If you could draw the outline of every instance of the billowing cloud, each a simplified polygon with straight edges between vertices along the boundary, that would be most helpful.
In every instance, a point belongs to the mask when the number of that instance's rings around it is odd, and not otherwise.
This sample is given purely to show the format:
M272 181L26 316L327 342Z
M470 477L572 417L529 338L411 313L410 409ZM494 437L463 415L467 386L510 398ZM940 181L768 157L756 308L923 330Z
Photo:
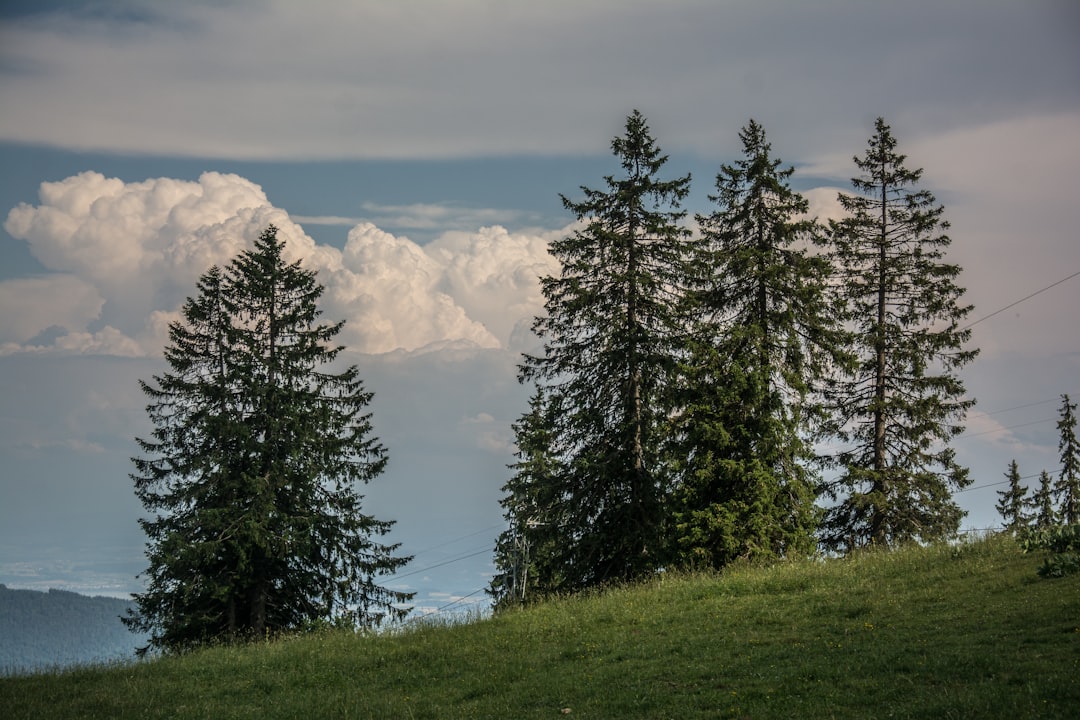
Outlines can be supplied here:
M849 190L835 187L817 187L801 192L808 204L808 217L815 218L824 225L830 220L839 220L847 215L838 199L841 192L850 192Z
M498 340L470 317L453 298L439 289L442 267L419 246L405 238L398 238L369 224L362 224L350 230L343 254L344 270L329 277L328 300L331 307L347 313L349 320L346 339L371 352L383 352L399 348L409 349L448 339L468 340L484 347L498 347Z
M538 234L511 233L499 226L483 228L478 233L448 232L425 247L425 251L439 260L445 269L441 286L460 302L470 315L480 321L504 344L518 342L523 325L527 326L542 307L543 299L537 277L559 273L559 262L547 252L548 243L563 231Z
M3 322L0 326L0 347L7 343L22 343L51 328L61 331L69 331L81 329L99 316L104 300L93 285L72 274L57 274L49 276L11 279L0 282L0 306L3 310Z
M277 225L291 259L301 259L317 272L326 290L323 307L329 318L347 320L342 340L352 348L371 353L416 349L434 343L459 341L490 348L507 346L515 328L541 310L538 276L555 269L547 250L548 234L513 234L496 225L471 232L450 231L426 247L383 231L368 222L351 228L343 249L317 244L282 210L273 206L259 186L237 175L206 172L195 182L162 177L129 184L91 171L41 185L38 206L23 203L10 211L4 227L14 238L25 241L33 254L53 275L0 282L2 323L0 353L53 351L127 356L158 353L184 298L194 292L196 279L213 264L225 265L271 224Z
M246 246L270 223L283 224L283 231L299 238L303 233L283 212L272 207L259 186L235 175L204 173L196 183L164 177L131 184L93 172L84 172L57 182L41 183L38 206L22 203L9 212L4 228L15 238L26 241L31 252L46 268L59 274L42 278L37 282L91 288L98 301L84 305L81 323L54 321L50 324L67 329L46 347L72 352L131 355L158 351L162 328L151 323L154 311L174 311L191 291L198 276L213 264L222 264ZM36 313L63 313L63 297L43 300ZM22 330L24 335L44 327ZM5 316L15 308L4 307Z
M38 207L22 204L10 211L5 227L15 237L26 240L35 256L49 269L75 273L100 283L111 285L127 284L145 271L166 263L186 281L213 263L228 257L241 247L245 238L223 231L245 212L270 206L260 187L235 175L204 173L196 183L162 177L131 184L90 171L60 181L41 183Z

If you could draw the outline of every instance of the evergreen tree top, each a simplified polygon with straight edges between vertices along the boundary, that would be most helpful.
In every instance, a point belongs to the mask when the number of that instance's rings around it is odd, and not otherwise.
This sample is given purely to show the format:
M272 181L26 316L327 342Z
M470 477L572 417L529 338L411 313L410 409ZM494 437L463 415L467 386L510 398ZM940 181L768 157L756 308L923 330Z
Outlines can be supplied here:
M580 186L586 200L576 202L560 194L564 207L582 220L594 215L604 215L612 206L612 198L635 207L639 206L643 198L651 198L654 211L662 206L670 206L664 216L676 220L682 218L686 214L672 210L689 194L691 174L672 180L661 180L656 177L668 160L668 156L662 153L652 136L646 120L637 109L626 119L624 135L614 137L611 143L612 153L617 156L626 175L621 178L611 175L603 176L608 192L595 190L585 186Z
M893 135L891 128L882 117L877 117L875 124L875 133L869 140L864 157L854 156L855 165L869 177L854 177L851 182L860 192L874 189L885 179L892 185L904 186L917 183L922 175L923 169L908 170L904 164L908 156L896 152L897 141Z

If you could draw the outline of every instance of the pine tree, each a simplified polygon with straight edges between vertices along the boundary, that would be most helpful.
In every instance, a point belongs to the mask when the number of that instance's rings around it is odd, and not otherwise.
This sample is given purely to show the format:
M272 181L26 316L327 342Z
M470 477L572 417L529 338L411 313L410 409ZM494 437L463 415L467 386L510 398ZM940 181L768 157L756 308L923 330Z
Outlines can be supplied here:
M313 272L285 262L273 225L224 272L215 266L199 280L197 297L186 300L180 321L172 323L165 358L170 370L140 385L150 399L147 410L154 427L151 439L136 439L145 457L135 458L135 493L152 517L139 521L148 538L148 587L136 595L137 611L124 620L133 631L151 633L151 646L173 652L211 641L257 637L325 622L368 625L405 613L396 606L411 596L377 586L373 578L404 565L409 559L392 555L398 546L379 544L372 537L387 534L392 524L364 514L354 484L368 482L384 470L385 450L371 434L370 394L364 388L355 365L335 374L325 369L343 348L329 344L344 324L319 324L317 302L323 290Z
M1047 529L1058 524L1058 515L1053 502L1052 480L1048 472L1044 469L1040 475L1040 482L1038 490L1033 494L1031 502L1031 526L1037 530Z
M809 204L787 184L794 170L773 158L763 128L753 120L740 132L744 155L736 164L723 166L716 179L717 194L708 196L718 207L708 216L696 216L703 233L696 254L697 284L690 296L691 340L681 382L678 457L684 459L674 512L676 552L686 562L720 567L735 559L803 555L814 551L818 511L815 504L817 480L809 465L813 455L809 442L821 409L818 395L835 363L843 360L845 341L827 285L831 267L826 257L810 250L822 240L818 223L804 218Z
M496 540L495 564L498 569L489 586L488 593L493 599L496 610L540 599L560 587L561 575L559 568L551 563L556 556L559 531L564 522L558 513L560 502L556 494L563 469L553 448L555 420L542 390L538 388L531 399L529 411L512 427L516 437L518 462L509 467L516 472L503 488L504 496L500 503L509 527Z
M864 158L854 158L861 175L852 181L858 195L840 194L840 202L850 217L831 225L831 233L854 334L858 366L835 399L838 436L850 445L836 456L841 473L828 490L838 502L830 508L822 533L823 544L836 550L869 545L889 546L911 540L932 540L955 535L963 514L950 492L971 484L967 469L958 464L948 441L962 431L963 416L972 404L956 371L974 358L978 350L964 349L971 332L958 326L972 308L959 303L964 290L954 283L962 268L943 261L949 243L943 208L927 190L915 190L923 171L907 169L888 125L880 117Z
M136 439L142 451L159 457L133 459L140 475L133 475L137 495L147 509L161 513L155 519L138 521L149 538L147 554L150 563L148 591L136 596L140 614L124 618L133 632L155 632L152 639L157 646L179 648L209 637L204 630L209 621L237 628L239 600L226 583L213 580L237 573L242 560L240 543L233 541L238 532L243 491L238 477L245 462L240 451L248 442L242 405L235 391L237 382L228 359L233 350L224 275L216 265L199 279L197 298L188 298L182 310L185 323L174 322L169 329L170 343L163 352L172 372L155 377L156 387L140 380L141 389L153 401L146 408L154 427L153 440Z
M1003 520L1005 530L1014 534L1028 526L1030 521L1026 510L1027 506L1027 488L1021 484L1021 479L1017 463L1015 459L1010 462L1009 468L1005 475L1009 483L1008 490L997 492L999 498L996 507Z
M639 576L662 564L664 503L669 476L661 448L668 411L663 395L675 361L679 323L678 305L684 278L688 230L678 224L685 214L678 207L688 193L690 177L662 181L658 176L667 159L658 148L642 115L636 110L627 118L624 135L614 139L611 146L624 174L605 177L606 191L582 187L584 200L561 199L582 225L569 236L552 243L550 250L563 266L560 276L541 278L546 315L535 320L534 331L545 342L542 355L523 357L521 379L542 386L554 417L553 442L561 469L548 496L553 499L548 516L537 518L559 536L545 562L558 579L559 589L568 590Z
M1054 485L1053 491L1062 522L1068 526L1080 522L1080 447L1076 435L1076 403L1071 403L1068 395L1064 393L1062 397L1061 418L1057 424L1060 435L1059 448L1062 467L1060 476Z

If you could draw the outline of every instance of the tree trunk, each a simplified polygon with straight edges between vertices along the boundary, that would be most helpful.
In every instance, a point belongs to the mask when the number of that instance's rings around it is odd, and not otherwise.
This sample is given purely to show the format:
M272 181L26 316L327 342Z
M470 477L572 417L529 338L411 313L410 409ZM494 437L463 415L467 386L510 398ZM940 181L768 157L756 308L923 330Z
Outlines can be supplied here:
M887 462L886 455L886 420L885 411L886 389L886 342L885 335L887 287L887 186L883 180L881 191L881 216L878 264L878 288L876 330L874 437L873 468L874 472L873 491L881 497L886 496L889 491L886 475ZM887 542L884 502L880 500L873 504L870 533L872 543L884 546ZM886 169L883 165L882 174L884 178Z
M250 607L250 614L249 623L252 636L257 639L264 638L267 628L267 613L268 583L264 580L259 580L252 592Z

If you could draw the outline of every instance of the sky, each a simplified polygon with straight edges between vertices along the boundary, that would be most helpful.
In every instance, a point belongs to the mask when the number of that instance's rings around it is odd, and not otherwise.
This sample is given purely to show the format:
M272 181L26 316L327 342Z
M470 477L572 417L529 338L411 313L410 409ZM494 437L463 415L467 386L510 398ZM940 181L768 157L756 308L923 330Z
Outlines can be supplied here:
M609 146L634 108L642 111L668 160L665 177L694 176L686 210L705 213L719 166L739 157L738 129L756 118L819 219L834 217L878 116L884 117L922 183L945 207L953 243L947 259L960 265L979 358L960 373L976 406L954 447L975 481L955 498L967 512L965 531L996 526L995 503L1009 460L1016 459L1027 484L1059 468L1056 423L1063 392L1080 399L1079 278L1080 252L1075 220L1080 145L1080 6L1068 1L953 0L760 2L756 0L341 1L243 0L173 3L132 0L0 1L0 584L123 596L139 589L145 558L129 461L150 429L137 381L161 372L166 329L206 268L228 262L273 222L292 253L318 272L326 318L347 320L341 339L373 393L374 431L389 451L389 469L363 489L366 511L397 523L387 538L416 559L383 585L416 592L417 612L481 611L495 537L505 527L499 502L513 456L511 423L525 410L528 391L516 382L519 353L536 345L528 326L543 307L537 276L558 271L546 245L571 231L559 194L574 198L620 170Z

